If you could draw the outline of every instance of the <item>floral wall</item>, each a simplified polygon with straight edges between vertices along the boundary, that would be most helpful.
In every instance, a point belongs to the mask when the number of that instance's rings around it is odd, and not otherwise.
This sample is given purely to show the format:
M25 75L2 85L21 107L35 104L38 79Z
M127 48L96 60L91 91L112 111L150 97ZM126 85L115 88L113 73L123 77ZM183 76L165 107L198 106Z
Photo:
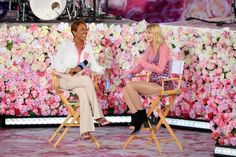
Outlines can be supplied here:
M181 53L172 55L174 55L185 60L185 64L182 87L183 93L178 97L178 101L171 109L170 116L187 118L188 119L201 119L210 121L212 133L212 137L217 140L219 144L236 146L236 41L236 32L228 29L215 29L191 27L174 26L162 25L166 40L170 47L177 49Z
M236 42L236 33L227 29L221 30L162 25L163 30L167 43L172 51L172 57L177 59L181 58L185 60L185 64L182 87L183 92L178 98L175 104L171 110L169 116L190 119L199 119L211 121L212 136L221 144L228 145L236 145L236 121L235 117L236 101ZM59 98L55 93L51 86L50 65L50 59L52 55L56 53L57 45L63 40L72 38L68 22L46 26L33 24L25 26L21 25L9 26L3 23L0 27L0 115L23 116L54 116L67 114L66 110L60 102ZM118 25L96 24L88 24L89 30L87 41L91 43L95 52L95 57L100 64L111 69L110 89L106 89L107 77L102 75L98 81L96 88L99 102L105 114L119 114L126 113L128 109L124 101L122 93L122 88L125 84L127 80L123 77L123 71L128 69L134 64L133 58L140 55L145 50L146 44L144 40L144 32L146 25L145 21L129 25L125 24ZM72 93L66 93L67 97L73 100L76 96ZM150 102L143 100L146 105Z

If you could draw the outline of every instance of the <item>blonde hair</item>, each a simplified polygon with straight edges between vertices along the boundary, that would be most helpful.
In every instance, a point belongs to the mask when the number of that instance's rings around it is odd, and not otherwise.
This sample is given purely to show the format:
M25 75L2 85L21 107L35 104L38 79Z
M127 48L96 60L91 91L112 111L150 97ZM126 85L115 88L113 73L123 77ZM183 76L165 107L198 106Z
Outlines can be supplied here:
M149 24L146 28L147 31L153 34L153 47L155 52L158 52L159 49L162 44L165 43L164 38L162 33L161 28L159 24Z

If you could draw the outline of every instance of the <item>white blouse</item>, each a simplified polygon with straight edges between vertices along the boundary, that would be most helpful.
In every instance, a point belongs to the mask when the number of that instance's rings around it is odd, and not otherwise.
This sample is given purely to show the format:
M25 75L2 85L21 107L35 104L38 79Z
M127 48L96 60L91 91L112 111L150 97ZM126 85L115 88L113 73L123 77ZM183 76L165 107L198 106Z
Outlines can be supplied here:
M54 55L51 59L52 68L54 68L57 72L64 73L68 73L70 69L76 67L78 64L79 63L84 61L84 55L85 53L88 54L88 63L87 67L89 67L92 71L102 74L100 73L104 73L104 67L100 66L96 61L94 57L94 53L92 47L89 43L86 43L85 47L82 51L80 57L80 61L77 60L79 59L78 56L77 49L74 42L67 40L65 41L63 41L58 47L56 55Z

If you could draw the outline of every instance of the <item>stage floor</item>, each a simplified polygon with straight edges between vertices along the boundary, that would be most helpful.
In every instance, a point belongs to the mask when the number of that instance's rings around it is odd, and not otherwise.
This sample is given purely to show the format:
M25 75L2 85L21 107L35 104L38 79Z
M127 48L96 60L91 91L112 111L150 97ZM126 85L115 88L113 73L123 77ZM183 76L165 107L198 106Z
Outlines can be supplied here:
M79 134L79 128L72 128L59 145L59 148L53 148L51 144L48 144L48 139L55 130L57 128L22 128L6 129L0 128L0 147L1 157L14 157L18 156L25 157L66 157L64 156L73 157L84 157L88 156L105 157L122 157L126 156L131 157L147 157L160 156L156 149L155 145L153 143L149 146L145 146L146 140L142 139L132 141L128 149L125 150L121 148L131 131L126 127L98 127L94 134L102 145L100 149L96 149L94 144L89 141L81 140ZM174 142L168 143L160 143L163 151L162 157L212 157L214 153L215 141L211 139L211 133L207 132L202 132L186 130L180 130L174 129L176 134L183 146L183 152L180 152L178 148ZM158 133L163 137L169 137L167 133L166 129L162 128Z

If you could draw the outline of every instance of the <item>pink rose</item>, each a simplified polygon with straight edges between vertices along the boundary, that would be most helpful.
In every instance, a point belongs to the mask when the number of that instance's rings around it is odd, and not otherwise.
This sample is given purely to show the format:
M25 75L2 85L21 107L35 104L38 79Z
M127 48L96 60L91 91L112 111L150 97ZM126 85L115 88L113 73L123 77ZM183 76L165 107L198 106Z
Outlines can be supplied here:
M233 137L229 139L230 144L234 146L236 146L236 137Z
M212 134L212 138L214 139L218 139L219 135L220 134L216 131L213 131Z

